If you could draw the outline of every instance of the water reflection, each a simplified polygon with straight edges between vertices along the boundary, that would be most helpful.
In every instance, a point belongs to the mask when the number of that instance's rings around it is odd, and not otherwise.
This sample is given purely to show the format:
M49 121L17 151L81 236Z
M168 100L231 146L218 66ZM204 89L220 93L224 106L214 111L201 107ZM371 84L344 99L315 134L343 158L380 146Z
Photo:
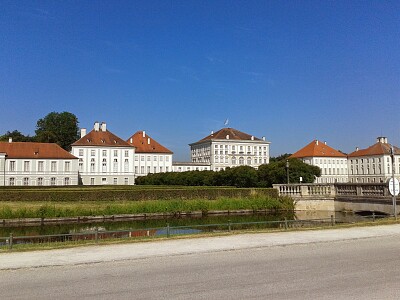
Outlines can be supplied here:
M92 223L56 224L37 226L0 227L0 237L8 237L12 232L14 236L28 236L43 235L58 234L81 233L95 230L97 228L102 231L126 230L130 229L135 230L139 230L151 228L159 228L166 227L167 222L171 227L182 226L204 225L215 224L237 223L252 222L279 221L286 219L291 220L330 219L332 214L334 215L336 222L356 222L364 219L363 217L350 213L322 211L299 211L295 212L260 213L256 214L236 215L237 214L225 215L191 216L192 217L172 217L161 219L131 220L129 221L112 221Z

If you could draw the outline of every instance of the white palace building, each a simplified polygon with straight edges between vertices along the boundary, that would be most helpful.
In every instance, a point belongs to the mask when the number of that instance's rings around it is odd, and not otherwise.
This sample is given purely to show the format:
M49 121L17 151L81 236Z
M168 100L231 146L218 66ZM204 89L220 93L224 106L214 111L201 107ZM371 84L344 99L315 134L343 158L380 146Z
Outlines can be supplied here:
M366 183L387 182L392 176L392 171L394 171L395 177L400 178L400 149L388 143L387 137L378 137L376 143L364 149L360 149L357 147L355 151L347 155L330 147L326 143L315 140L290 156L293 158L297 158L308 164L321 167L321 176L315 179L317 183L351 182L352 183ZM393 148L394 170L392 167L392 150Z
M81 138L72 145L72 154L79 159L79 171L80 183L84 185L133 185L135 180L134 171L134 167L135 147L120 138L114 134L107 130L106 123L95 122L93 130L86 134L86 129L81 129Z
M82 127L80 139L73 143L71 154L54 143L14 142L10 139L6 142L0 142L0 186L39 186L84 185L135 185L135 178L153 173L196 171L220 171L228 167L249 166L257 169L260 165L269 163L270 143L264 137L259 138L232 128L223 128L189 145L191 152L191 162L174 162L172 152L152 138L144 131L138 131L125 141L108 130L106 123L95 122L92 130L88 133ZM391 177L393 169L396 177L400 177L400 149L389 144L386 137L379 137L376 143L366 149L359 149L347 155L318 140L314 140L291 156L311 165L318 166L321 170L321 176L315 179L315 183L325 183L346 182L363 183L386 182ZM394 170L392 166L392 155L394 159Z
M68 185L78 185L78 158L66 151L56 144L52 143L15 142L10 138L8 142L0 142L0 186L45 186Z
M209 164L211 170L216 171L223 170L228 167L234 167L246 165L256 168L262 164L269 164L269 148L270 142L266 141L264 136L262 139L256 137L232 128L223 128L216 132L211 132L211 134L194 143L190 144L191 152L191 157L192 163Z

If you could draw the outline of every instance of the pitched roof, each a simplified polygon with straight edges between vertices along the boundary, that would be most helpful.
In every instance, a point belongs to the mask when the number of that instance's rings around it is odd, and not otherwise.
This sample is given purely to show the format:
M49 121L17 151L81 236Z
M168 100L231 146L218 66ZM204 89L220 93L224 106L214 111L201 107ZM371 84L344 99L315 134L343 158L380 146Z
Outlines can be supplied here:
M145 131L138 131L130 137L127 141L128 144L133 146L136 147L135 153L160 153L173 154L173 152L168 149L160 144L149 136L147 135Z
M378 142L373 145L365 149L361 149L353 152L348 155L350 157L366 156L383 155L390 155L391 153L391 144L387 143ZM400 155L400 148L394 146L394 152L396 155Z
M346 155L338 151L327 145L323 142L321 142L317 140L313 140L313 141L301 149L290 156L290 158L294 158L315 157L346 157Z
M0 142L0 153L6 153L8 159L79 159L63 149L58 145L54 143L46 143L24 142Z
M233 128L223 128L216 132L213 132L209 135L202 139L197 142L195 143L197 143L209 140L223 139L227 139L227 136L229 136L229 140L245 140L252 141L250 140L259 141L264 141L261 139L256 137L240 131Z
M100 130L96 131L94 128L93 130L72 144L72 146L93 146L116 147L130 147L132 146L114 134L107 130L104 131Z

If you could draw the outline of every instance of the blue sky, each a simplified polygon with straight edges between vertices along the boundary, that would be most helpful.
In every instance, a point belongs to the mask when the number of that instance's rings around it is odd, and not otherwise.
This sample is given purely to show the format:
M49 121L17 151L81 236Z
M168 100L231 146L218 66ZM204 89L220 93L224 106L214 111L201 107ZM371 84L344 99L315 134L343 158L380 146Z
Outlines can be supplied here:
M143 130L174 152L176 161L189 159L188 145L223 127L225 119L229 118L229 126L259 137L265 136L271 143L271 154L293 153L314 139L326 140L330 146L351 153L356 146L366 147L374 143L377 136L383 135L396 145L400 144L400 1L187 1L12 1L2 0L0 6L0 134L14 129L33 136L37 120L52 111L70 111L78 117L81 127L91 129L95 121L105 121L110 131L125 139L138 130Z

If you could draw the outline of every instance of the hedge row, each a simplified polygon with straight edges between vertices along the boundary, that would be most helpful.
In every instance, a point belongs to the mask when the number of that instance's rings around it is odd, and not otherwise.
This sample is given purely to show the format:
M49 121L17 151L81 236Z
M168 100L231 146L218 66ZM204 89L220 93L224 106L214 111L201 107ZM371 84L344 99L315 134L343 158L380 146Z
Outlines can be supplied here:
M96 189L88 190L59 190L55 191L49 190L0 190L0 201L90 201L132 201L155 200L186 199L203 199L214 200L222 197L229 198L246 198L252 196L266 196L272 198L278 198L278 193L276 189L268 188L215 188L211 189L197 188L189 188L173 189L166 188L162 189L114 190L100 190Z

